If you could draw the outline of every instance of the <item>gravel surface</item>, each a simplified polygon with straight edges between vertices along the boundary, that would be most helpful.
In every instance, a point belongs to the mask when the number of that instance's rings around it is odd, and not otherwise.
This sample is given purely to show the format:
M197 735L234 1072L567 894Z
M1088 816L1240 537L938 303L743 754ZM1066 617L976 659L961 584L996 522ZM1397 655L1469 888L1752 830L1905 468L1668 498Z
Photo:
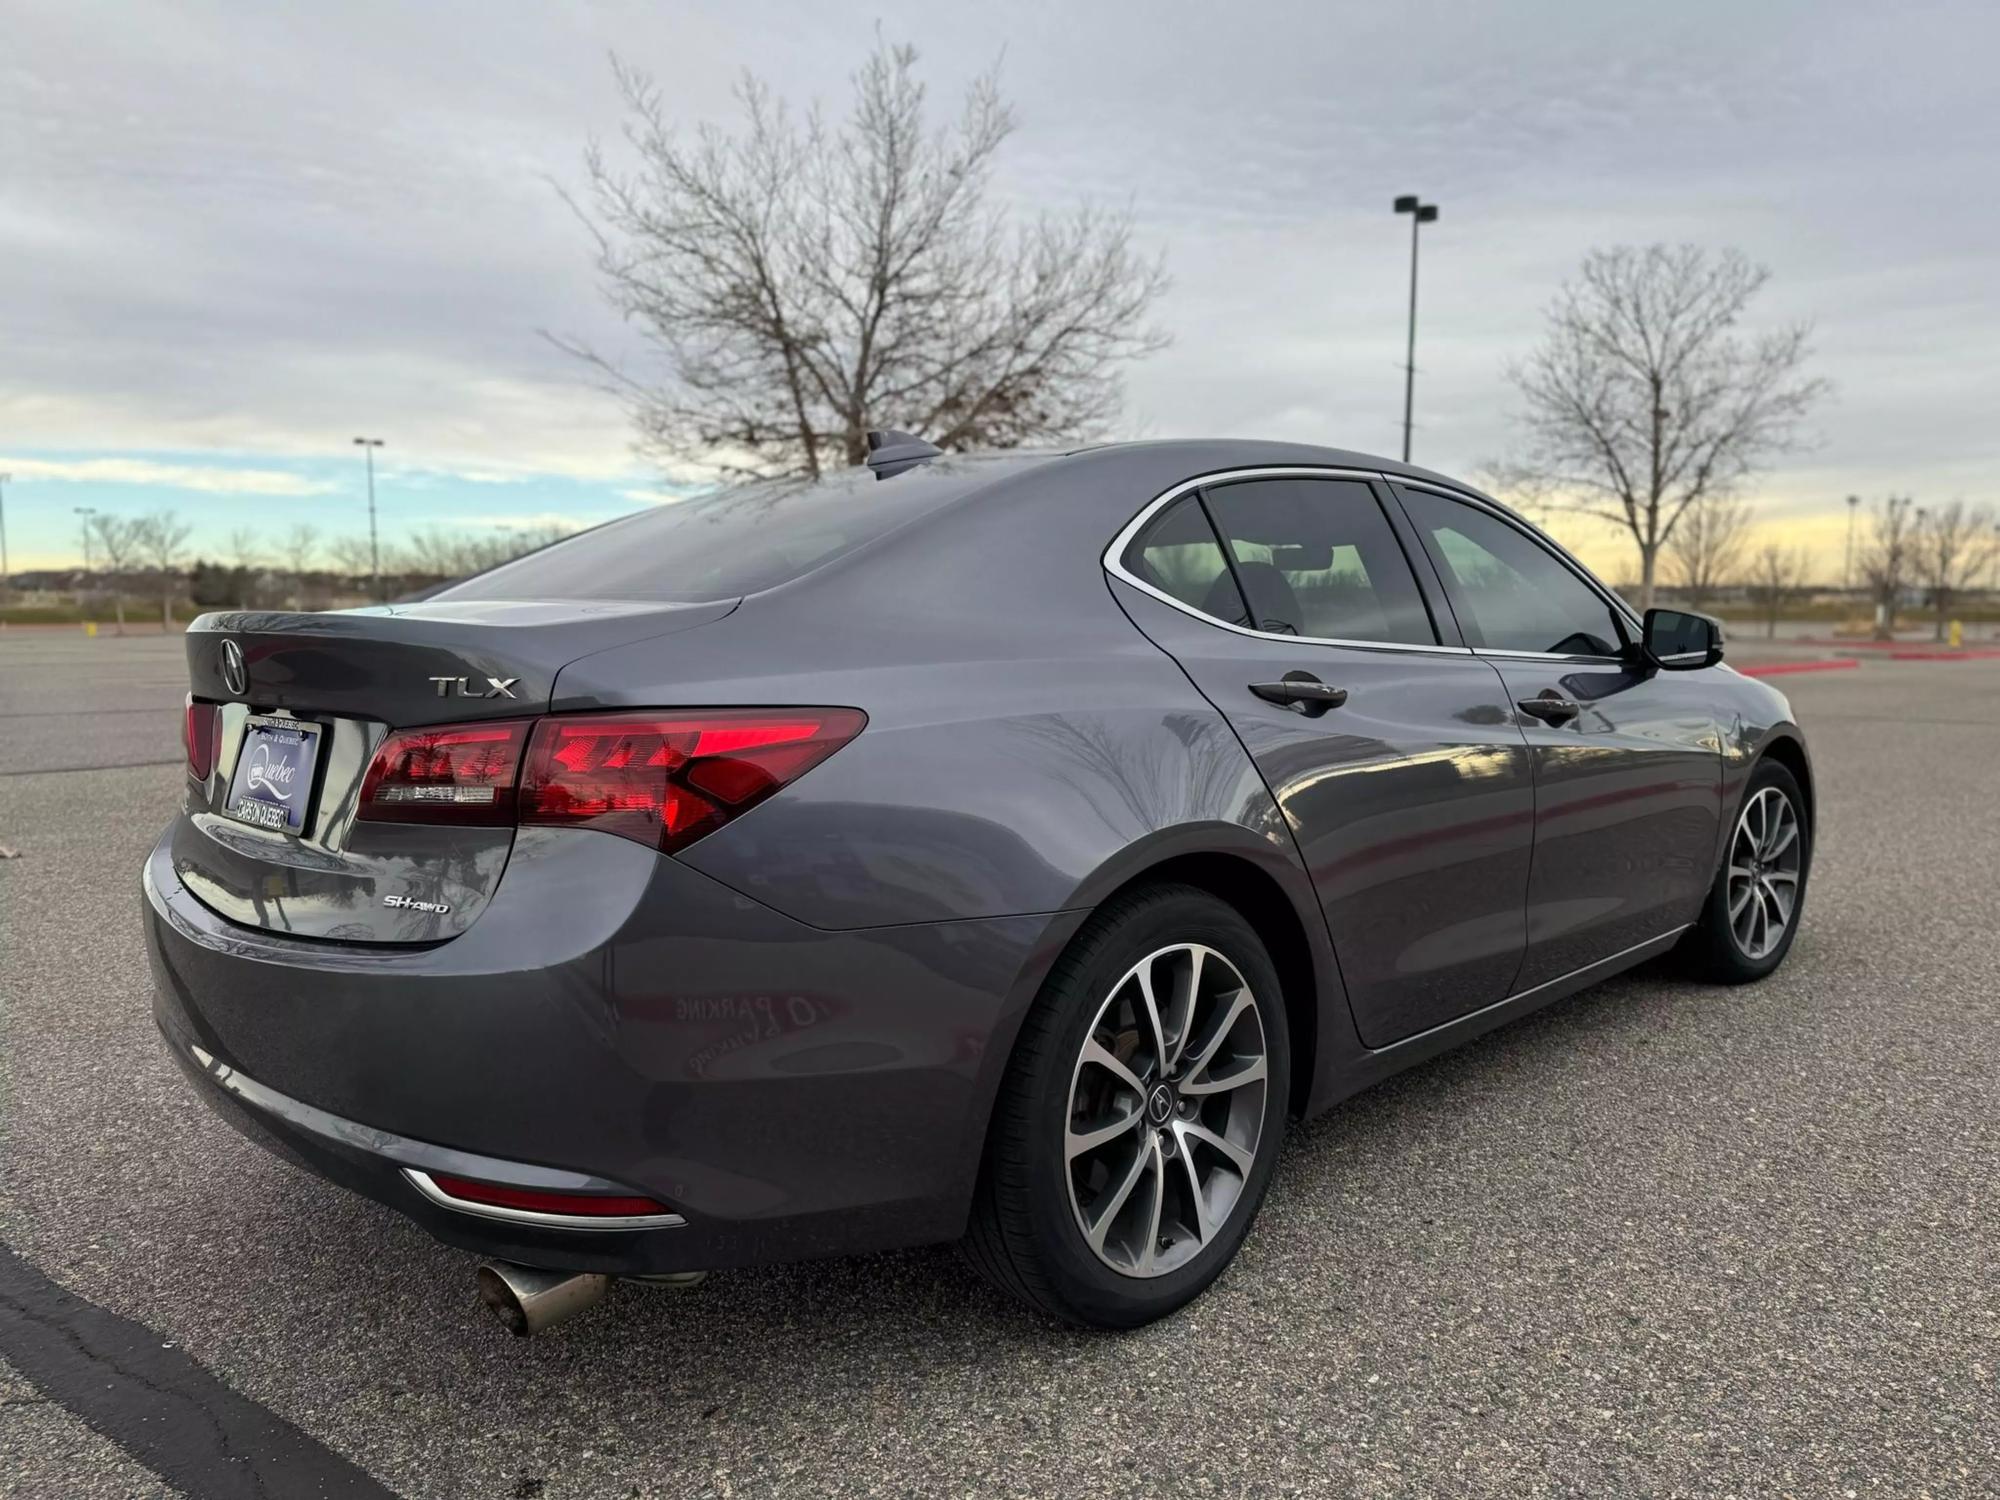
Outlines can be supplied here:
M152 1030L136 909L136 870L178 790L174 766L0 777L0 841L23 851L0 867L0 1237L68 1288L158 1330L231 1384L409 1497L805 1495L1988 1495L2000 1493L2000 1206L2000 777L2000 662L1885 664L1782 681L1814 742L1825 824L1801 937L1785 969L1754 989L1693 987L1658 966L1619 979L1385 1084L1293 1133L1267 1208L1232 1273L1181 1316L1129 1336L1088 1335L1047 1325L992 1295L945 1249L717 1276L693 1292L619 1287L607 1307L534 1342L512 1341L473 1304L469 1262L382 1209L297 1173L242 1141L189 1097ZM22 1461L77 1465L65 1495L152 1493L105 1467L58 1410L0 1408L0 1494ZM126 643L85 663L105 675L176 674L127 691L175 706L178 662ZM5 712L35 696L0 642ZM16 770L17 720L0 719L0 767Z

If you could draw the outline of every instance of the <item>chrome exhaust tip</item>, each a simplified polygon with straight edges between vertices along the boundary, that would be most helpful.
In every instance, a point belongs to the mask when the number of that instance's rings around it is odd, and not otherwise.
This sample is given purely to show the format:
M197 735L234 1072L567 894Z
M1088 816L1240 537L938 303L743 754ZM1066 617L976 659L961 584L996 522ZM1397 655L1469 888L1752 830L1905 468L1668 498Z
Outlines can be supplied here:
M544 1270L501 1261L482 1263L475 1274L480 1301L517 1337L528 1337L556 1325L592 1307L604 1298L612 1279L608 1275Z

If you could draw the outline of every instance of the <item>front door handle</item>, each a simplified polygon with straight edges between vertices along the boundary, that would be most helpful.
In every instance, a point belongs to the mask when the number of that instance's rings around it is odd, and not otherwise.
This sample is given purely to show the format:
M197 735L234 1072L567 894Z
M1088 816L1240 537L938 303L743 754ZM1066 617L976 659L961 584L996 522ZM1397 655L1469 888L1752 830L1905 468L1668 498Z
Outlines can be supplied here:
M1291 672L1278 682L1251 683L1248 690L1265 701L1289 707L1311 717L1340 706L1347 700L1347 690L1330 686L1308 672Z
M1550 694L1543 696L1518 700L1517 706L1523 713L1551 725L1561 725L1579 717L1581 706L1576 702Z

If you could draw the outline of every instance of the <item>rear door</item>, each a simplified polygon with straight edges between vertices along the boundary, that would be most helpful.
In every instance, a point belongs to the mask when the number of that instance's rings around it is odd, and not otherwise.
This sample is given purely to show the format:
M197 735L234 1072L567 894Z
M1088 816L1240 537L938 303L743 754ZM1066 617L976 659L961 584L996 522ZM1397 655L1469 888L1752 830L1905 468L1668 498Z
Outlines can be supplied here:
M1508 699L1533 750L1537 808L1534 859L1527 900L1527 956L1515 988L1528 989L1644 943L1693 919L1713 875L1721 808L1721 749L1711 672L1663 673L1644 665L1627 648L1638 627L1592 580L1513 518L1460 497L1407 484L1395 488L1435 567L1464 638L1505 680Z
M1386 499L1365 476L1288 469L1221 477L1171 493L1133 524L1115 552L1114 590L1139 627L1173 656L1230 722L1259 767L1310 870L1333 937L1356 1023L1366 1044L1379 1047L1505 997L1523 956L1525 900L1533 836L1533 790L1527 748L1495 668L1458 646L1454 628L1431 617Z

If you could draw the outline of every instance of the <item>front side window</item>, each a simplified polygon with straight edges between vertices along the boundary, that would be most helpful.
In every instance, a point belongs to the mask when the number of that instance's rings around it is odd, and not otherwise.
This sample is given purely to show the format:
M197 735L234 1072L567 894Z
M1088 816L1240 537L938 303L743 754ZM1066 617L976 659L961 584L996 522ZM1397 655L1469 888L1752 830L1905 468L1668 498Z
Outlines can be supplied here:
M1249 601L1254 627L1267 632L1345 641L1435 645L1437 638L1414 576L1392 528L1369 486L1359 481L1287 477L1226 482L1204 491L1205 502L1234 559L1236 574Z
M1618 656L1625 636L1609 604L1563 563L1519 529L1479 508L1423 490L1399 488L1399 493L1442 574L1462 631L1471 645L1494 650L1563 655Z

